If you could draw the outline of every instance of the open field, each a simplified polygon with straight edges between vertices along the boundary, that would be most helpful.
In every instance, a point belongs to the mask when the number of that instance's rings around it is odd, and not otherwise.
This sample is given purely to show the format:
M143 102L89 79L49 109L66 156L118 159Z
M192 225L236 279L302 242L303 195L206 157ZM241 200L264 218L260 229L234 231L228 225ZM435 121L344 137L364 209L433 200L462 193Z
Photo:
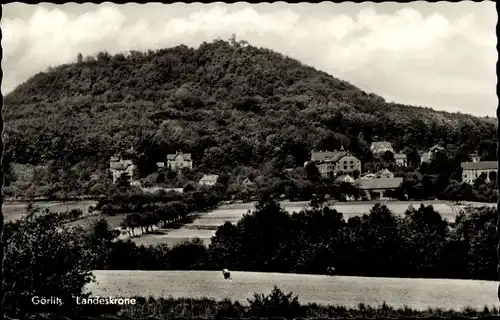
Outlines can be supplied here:
M143 234L133 238L134 243L146 245L164 243L172 246L178 243L198 237L207 245L210 244L210 238L215 235L217 227L227 222L235 224L239 221L248 210L253 210L255 203L238 203L236 204L224 205L210 212L201 215L191 223L187 224L179 229L171 230L159 229L157 233L153 234ZM458 213L458 207L447 202L443 201L392 201L383 203L396 214L404 214L409 205L413 205L417 209L421 203L427 205L433 205L434 209L441 213L444 218L453 221ZM365 202L340 202L329 206L343 213L346 220L353 216L357 216L368 213L376 202L374 201L369 201ZM309 202L298 202L282 201L280 205L290 213L299 211L307 206Z
M86 213L87 213L89 206L95 206L97 203L97 201L87 200L83 200L79 201L69 201L65 203L56 201L49 201L33 202L34 206L44 211L47 207L53 212L63 212L74 209L79 209ZM5 217L5 221L9 221L18 219L22 217L26 212L28 202L14 201L10 201L8 202L4 202L2 206L2 211Z
M231 272L232 280L224 280L220 271L100 271L94 271L97 282L86 286L93 296L132 296L137 295L147 297L187 297L198 298L204 296L217 299L227 298L244 302L252 296L254 292L268 294L276 284L284 292L294 292L302 303L334 304L349 307L356 307L360 302L376 307L384 302L396 308L405 306L416 309L438 308L459 310L468 306L480 310L486 305L500 307L497 296L497 282L487 281L437 279L412 279L355 277L285 274L271 273Z

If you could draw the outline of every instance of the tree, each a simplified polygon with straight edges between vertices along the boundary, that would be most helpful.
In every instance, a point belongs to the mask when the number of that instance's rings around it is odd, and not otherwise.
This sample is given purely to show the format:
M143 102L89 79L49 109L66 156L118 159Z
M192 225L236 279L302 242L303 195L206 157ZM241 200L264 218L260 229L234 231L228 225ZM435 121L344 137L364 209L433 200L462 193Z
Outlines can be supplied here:
M306 164L305 169L307 176L308 179L314 182L316 182L320 180L321 176L319 171L317 167L314 162L311 161Z
M78 53L77 58L77 63L80 64L83 62L83 57L81 53Z
M122 173L117 180L116 183L117 188L122 189L126 189L124 190L130 189L131 186L130 181L131 178L129 174L127 173Z
M5 285L5 307L8 313L21 315L28 311L33 312L35 307L30 300L32 296L48 297L60 297L64 303L61 312L73 312L77 308L74 297L79 296L83 297L88 295L83 293L84 286L92 280L91 271L94 267L97 257L93 253L94 248L85 241L83 229L79 228L70 229L64 225L58 214L51 213L43 215L27 217L14 223L10 222L6 224L5 233L5 263L4 267ZM47 307L41 306L39 311L43 310L48 311Z
M392 163L396 160L394 160L394 156L393 152L389 151L387 151L383 154L382 159L385 161L383 162Z

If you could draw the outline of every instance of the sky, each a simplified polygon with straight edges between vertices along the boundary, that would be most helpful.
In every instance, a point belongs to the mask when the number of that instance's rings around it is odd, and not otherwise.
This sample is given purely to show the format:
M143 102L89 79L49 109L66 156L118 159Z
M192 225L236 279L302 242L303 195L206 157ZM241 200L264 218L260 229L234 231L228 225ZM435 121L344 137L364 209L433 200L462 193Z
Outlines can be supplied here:
M410 3L350 3L290 4L279 2L271 4L226 3L200 4L132 4L118 5L110 3L96 4L70 4L58 5L45 3L34 5L15 3L2 5L3 15L0 24L2 30L3 68L2 92L6 94L35 74L52 66L75 61L77 54L92 55L100 51L114 53L126 51L165 48L183 44L196 48L204 41L209 42L217 38L227 39L235 32L237 40L247 40L251 45L267 48L281 53L383 97L388 101L480 116L495 116L498 100L496 93L496 63L497 59L496 34L497 13L494 2L485 1L478 3L467 1L456 3L445 2L433 3L418 1Z

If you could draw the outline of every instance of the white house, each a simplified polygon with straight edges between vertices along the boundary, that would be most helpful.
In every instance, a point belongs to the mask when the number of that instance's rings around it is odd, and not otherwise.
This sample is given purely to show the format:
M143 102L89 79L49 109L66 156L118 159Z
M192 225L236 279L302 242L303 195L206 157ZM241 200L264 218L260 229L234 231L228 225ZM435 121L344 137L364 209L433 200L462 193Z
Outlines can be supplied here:
M461 166L463 170L462 175L462 180L467 183L474 184L475 180L483 174L486 174L485 181L488 182L497 179L498 167L498 161L479 161L475 157L472 162L462 162Z
M176 171L183 168L187 168L192 169L192 163L191 154L187 153L187 154L182 153L182 150L181 152L177 152L174 154L168 154L167 157L167 166L170 170L175 171Z
M394 150L391 143L386 141L382 141L378 142L372 142L370 149L373 154L381 154L386 152L389 151L393 153L394 153Z
M212 186L216 184L219 176L217 175L209 175L205 174L199 181L199 185Z
M399 154L394 154L394 158L397 165L400 166L406 167L407 165L407 158L406 154L398 153Z

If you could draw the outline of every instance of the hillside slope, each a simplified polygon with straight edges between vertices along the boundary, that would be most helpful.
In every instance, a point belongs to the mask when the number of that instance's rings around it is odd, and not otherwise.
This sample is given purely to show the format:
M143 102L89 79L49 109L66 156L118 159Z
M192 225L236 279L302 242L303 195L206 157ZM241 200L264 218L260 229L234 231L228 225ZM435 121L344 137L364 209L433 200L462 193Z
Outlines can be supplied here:
M495 123L492 119L434 111L430 109L389 103L374 94L368 94L348 83L270 50L220 41L202 44L197 50L183 46L144 53L134 52L112 56L102 53L75 63L60 66L34 76L5 97L5 108L7 153L14 163L48 166L53 175L60 175L73 167L79 168L74 175L63 180L87 179L91 175L106 168L110 155L131 148L135 149L142 177L152 172L154 163L165 159L166 154L181 150L191 152L196 168L206 171L224 172L235 167L256 167L271 161L284 161L286 166L301 166L308 157L311 149L335 149L343 145L362 158L366 154L372 140L390 140L396 149L409 151L425 149L440 142L456 152L467 153L479 147L484 159L495 159Z

